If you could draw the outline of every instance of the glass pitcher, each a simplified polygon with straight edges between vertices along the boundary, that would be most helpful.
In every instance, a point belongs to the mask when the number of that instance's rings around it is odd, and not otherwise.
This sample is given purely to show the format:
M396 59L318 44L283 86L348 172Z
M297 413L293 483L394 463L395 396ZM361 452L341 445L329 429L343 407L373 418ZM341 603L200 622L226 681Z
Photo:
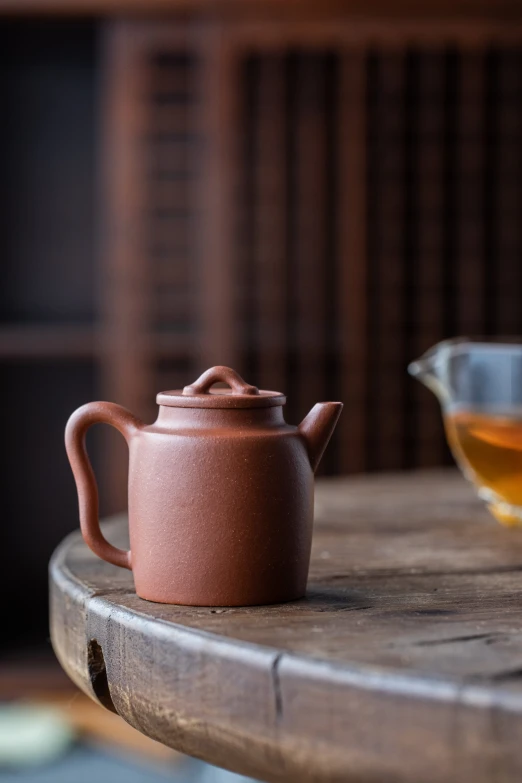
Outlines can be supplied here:
M448 443L455 459L464 474L477 488L479 496L484 500L497 520L507 525L522 525L522 338L493 341L479 339L457 338L436 345L408 367L409 372L433 391L441 403Z

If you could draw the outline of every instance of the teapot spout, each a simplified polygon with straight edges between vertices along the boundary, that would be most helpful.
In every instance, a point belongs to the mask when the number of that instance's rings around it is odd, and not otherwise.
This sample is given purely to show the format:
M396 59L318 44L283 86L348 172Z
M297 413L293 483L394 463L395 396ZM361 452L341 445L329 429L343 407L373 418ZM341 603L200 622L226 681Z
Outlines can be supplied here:
M344 405L340 402L322 402L315 405L303 420L298 428L299 433L304 437L307 447L312 469L315 473L328 443L332 435Z

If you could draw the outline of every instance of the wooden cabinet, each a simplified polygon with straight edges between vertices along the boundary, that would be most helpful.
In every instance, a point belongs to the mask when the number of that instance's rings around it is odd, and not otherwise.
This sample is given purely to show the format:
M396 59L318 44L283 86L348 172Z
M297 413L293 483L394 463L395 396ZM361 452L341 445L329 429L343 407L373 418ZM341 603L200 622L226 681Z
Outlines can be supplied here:
M132 309L113 309L123 334L150 334L149 355L120 351L110 359L116 398L129 393L140 367L140 394L155 386L154 359L171 340L193 372L217 362L231 363L262 386L288 392L290 419L299 420L315 399L343 399L347 405L325 468L334 472L436 465L448 459L437 402L405 374L408 362L441 339L459 334L518 333L522 327L519 307L521 238L518 217L521 206L522 58L520 21L496 20L369 20L339 12L316 19L236 19L171 23L115 22L107 39L109 105L117 108L107 135L111 160L113 218L107 234L118 239L106 258L127 279L139 280ZM126 283L115 275L114 297L121 296ZM163 321L165 301L171 321Z

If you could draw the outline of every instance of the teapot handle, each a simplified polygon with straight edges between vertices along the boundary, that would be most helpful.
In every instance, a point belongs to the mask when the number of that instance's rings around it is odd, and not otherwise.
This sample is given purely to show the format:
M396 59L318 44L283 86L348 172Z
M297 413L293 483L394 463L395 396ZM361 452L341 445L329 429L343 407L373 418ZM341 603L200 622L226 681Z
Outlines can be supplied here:
M184 387L182 394L187 395L206 394L214 383L221 382L227 383L230 387L233 394L252 395L256 395L260 393L257 387L247 384L236 371L229 367L223 366L214 366L206 371L191 385Z
M99 508L97 483L86 449L85 441L87 430L95 423L106 423L116 428L124 437L129 445L131 437L142 427L142 422L123 407L109 402L91 402L80 407L71 415L66 426L65 439L67 453L75 479L78 495L81 532L85 541L92 551L105 561L131 570L131 552L115 547L107 541L101 532L98 513Z

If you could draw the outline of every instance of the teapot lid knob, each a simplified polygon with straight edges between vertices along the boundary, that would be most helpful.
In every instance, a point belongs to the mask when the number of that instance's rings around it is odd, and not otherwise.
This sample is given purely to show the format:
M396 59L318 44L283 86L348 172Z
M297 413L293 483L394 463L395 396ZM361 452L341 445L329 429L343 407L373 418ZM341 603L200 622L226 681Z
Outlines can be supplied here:
M205 371L193 384L184 387L183 392L183 396L209 393L211 387L218 382L223 382L229 385L233 394L252 395L258 395L259 391L257 387L247 384L236 371L229 367L223 366L215 366Z
M236 371L229 367L223 366L216 366L207 370L193 383L180 390L162 392L157 395L158 404L173 407L214 408L246 408L269 407L284 405L287 398L279 392L264 390L260 390L255 386L246 383ZM213 385L219 382L228 384L229 389L212 389Z

